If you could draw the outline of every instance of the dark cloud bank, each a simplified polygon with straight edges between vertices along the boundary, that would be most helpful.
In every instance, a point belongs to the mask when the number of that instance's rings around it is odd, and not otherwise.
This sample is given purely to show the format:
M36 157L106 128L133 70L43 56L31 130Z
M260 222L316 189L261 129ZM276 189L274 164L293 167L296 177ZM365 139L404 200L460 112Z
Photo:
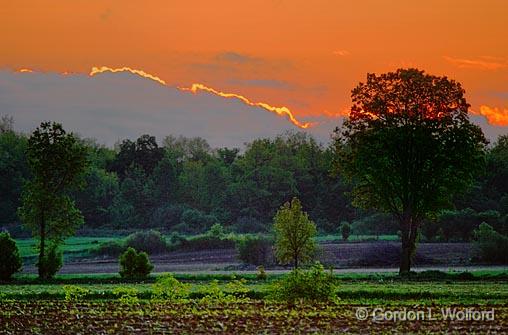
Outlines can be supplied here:
M51 120L63 123L65 128L78 133L85 137L94 137L101 143L111 145L120 139L137 137L146 133L154 135L160 140L170 134L191 137L196 136L205 137L213 147L242 147L244 143L260 137L272 137L285 131L298 129L285 119L262 109L244 105L240 102L232 99L226 99L204 93L192 94L180 91L175 88L162 86L152 81L125 73L107 74L91 77L84 75L64 75L44 73L17 73L6 71L0 71L0 114L7 114L14 117L16 129L27 132L33 130L42 120ZM320 118L320 124L308 131L322 142L328 142L332 131L339 121L335 119ZM497 129L486 125L482 118L474 117L475 121L481 123L490 138L507 131L503 128Z

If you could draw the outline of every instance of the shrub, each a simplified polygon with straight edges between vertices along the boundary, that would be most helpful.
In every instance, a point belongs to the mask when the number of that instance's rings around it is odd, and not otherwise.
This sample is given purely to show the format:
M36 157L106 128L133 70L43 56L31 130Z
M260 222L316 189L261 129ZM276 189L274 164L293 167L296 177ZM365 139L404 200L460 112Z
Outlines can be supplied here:
M145 252L138 252L130 246L120 257L119 261L120 263L120 276L127 278L143 278L148 276L153 269L153 266L150 262L148 256Z
M65 300L68 301L79 301L83 299L86 295L90 293L90 290L87 289L79 286L71 285L66 285L63 287L65 294Z
M15 242L11 237L9 233L5 232L0 234L0 280L9 280L13 274L21 270L22 266L22 259L19 254L19 251Z
M206 214L198 210L194 209L186 209L182 214L181 219L181 223L174 227L174 230L184 233L188 233L192 234L203 233L217 222L216 216Z
M480 225L478 229L474 231L475 243L480 252L481 259L484 261L498 263L508 263L508 255L505 250L508 250L508 237L500 234L494 230L491 226L484 222Z
M91 253L97 255L104 255L113 257L117 257L121 254L126 250L126 248L122 241L114 240L102 243L97 247L91 250Z
M332 272L326 272L321 264L316 263L307 271L296 269L291 272L281 280L277 281L272 288L271 295L274 299L290 302L294 302L298 300L323 301L333 301L335 288L334 279Z
M137 289L133 287L119 286L120 287L115 287L113 290L113 294L117 296L120 303L130 305L139 303L138 293Z
M155 209L152 214L150 220L150 226L155 227L162 227L171 228L175 226L181 222L181 218L184 211L185 211L185 207L181 205L169 205L165 206L162 206Z
M152 287L152 295L154 299L159 300L180 301L188 296L190 291L189 286L180 282L176 279L170 274L165 274L157 278L156 283Z
M169 237L169 242L170 246L176 248L180 247L186 243L187 241L186 237L183 235L177 232L173 232Z
M271 263L273 259L272 244L270 240L256 236L246 236L239 239L236 244L238 253L238 256L241 261L247 264L260 265L265 265Z
M226 238L218 238L213 236L205 235L199 235L197 236L191 237L186 240L186 242L180 245L181 248L187 250L196 250L217 249L224 249L235 248L235 243L233 240Z
M213 237L219 238L221 239L225 237L226 233L224 228L221 224L217 223L214 223L207 232L207 235Z
M143 231L137 232L128 236L125 241L125 248L131 247L139 251L145 252L149 254L158 254L166 252L168 248L165 238L157 231L152 230L148 231Z
M349 223L345 221L341 223L340 228L341 235L344 241L347 241L350 235L351 231L351 227Z
M267 274L263 265L261 265L256 268L257 270L256 278L259 280L266 280L267 278Z
M236 224L234 224L235 231L239 233L253 233L266 232L267 230L267 226L257 219L253 217L245 216L241 216L236 220Z
M52 244L48 249L46 255L36 264L39 269L40 277L44 279L48 279L53 278L55 274L59 271L63 264L63 253L58 250L58 244Z

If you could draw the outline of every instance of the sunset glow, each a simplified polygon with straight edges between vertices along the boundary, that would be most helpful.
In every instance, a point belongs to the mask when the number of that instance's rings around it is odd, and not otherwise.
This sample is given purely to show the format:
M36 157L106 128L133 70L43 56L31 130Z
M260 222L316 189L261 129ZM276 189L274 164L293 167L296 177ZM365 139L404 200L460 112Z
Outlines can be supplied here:
M462 83L476 121L495 126L496 135L504 132L508 99L508 45L505 41L508 6L504 0L481 2L454 0L446 1L432 0L416 3L399 0L388 2L369 0L361 2L325 1L242 1L219 0L212 2L165 1L155 0L141 7L116 0L109 2L94 0L83 2L56 0L51 7L39 0L28 3L3 5L1 38L3 46L1 68L27 73L44 73L73 74L130 73L169 87L181 87L187 92L205 92L227 99L236 99L247 106L256 107L284 117L300 129L315 129L325 123L329 134L351 108L351 89L366 78L367 73L383 73L401 68L415 67L437 76L446 76Z
M479 113L475 113L475 114L484 116L488 121L491 124L497 126L508 126L508 109L502 109L495 107L492 108L488 106L484 105L481 105Z
M252 106L256 107L260 107L268 111L273 112L281 116L285 116L290 121L299 128L306 129L314 125L313 123L307 122L302 122L296 119L290 110L286 107L275 107L263 102L252 102L247 98L241 95L233 93L225 93L206 86L202 84L196 83L188 88L181 87L178 89L185 91L189 91L195 94L199 91L203 91L214 94L221 97L228 98L232 98L237 99L246 104Z
M88 75L93 76L102 73L106 72L115 73L124 72L128 72L157 82L165 86L166 82L158 77L145 72L141 70L133 69L129 67L113 68L103 66L99 67L93 67Z

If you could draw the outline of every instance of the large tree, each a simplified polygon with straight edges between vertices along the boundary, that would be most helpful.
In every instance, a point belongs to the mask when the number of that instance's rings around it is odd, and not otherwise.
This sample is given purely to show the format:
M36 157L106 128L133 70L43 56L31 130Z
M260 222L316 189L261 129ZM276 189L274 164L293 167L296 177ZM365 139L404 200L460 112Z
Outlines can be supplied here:
M69 196L69 192L75 187L81 186L82 176L87 166L86 150L72 133L66 133L59 123L43 122L33 133L29 138L26 155L33 178L25 184L23 191L22 202L19 213L23 223L33 231L34 236L39 237L39 258L38 262L39 276L44 279L54 275L51 264L54 260L48 259L49 254L54 256L55 252L47 252L46 239L50 240L52 244L49 250L54 249L66 237L73 234L75 227L83 222L83 218L79 210L75 207L74 202Z
M402 247L400 273L409 273L412 256L416 249L416 241L419 227L424 219L449 206L453 195L465 190L471 183L484 162L485 138L480 128L469 121L468 114L469 105L466 101L463 89L459 83L444 77L433 76L416 69L400 69L395 72L378 75L368 73L366 82L360 84L352 90L352 105L350 114L341 127L335 130L335 145L338 171L348 178L353 186L352 194L355 205L365 208L372 208L393 214L400 224Z

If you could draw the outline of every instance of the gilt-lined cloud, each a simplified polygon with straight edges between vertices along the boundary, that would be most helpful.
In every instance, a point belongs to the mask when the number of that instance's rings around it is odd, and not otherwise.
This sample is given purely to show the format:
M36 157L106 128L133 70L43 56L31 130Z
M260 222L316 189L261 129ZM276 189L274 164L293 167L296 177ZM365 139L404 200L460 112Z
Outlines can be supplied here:
M280 116L262 108L250 106L237 99L227 99L205 92L197 94L180 90L175 87L164 86L155 81L128 73L102 73L93 77L83 74L66 75L51 73L21 73L0 71L0 114L7 114L14 117L16 128L26 132L33 130L42 120L60 121L65 127L86 137L94 137L101 143L111 145L120 139L133 138L145 133L155 135L159 140L168 135L200 136L207 139L213 147L229 146L234 147L242 147L244 143L259 137L271 137L288 130L300 130L284 115ZM327 131L312 132L322 141L326 141L333 126L330 124Z

